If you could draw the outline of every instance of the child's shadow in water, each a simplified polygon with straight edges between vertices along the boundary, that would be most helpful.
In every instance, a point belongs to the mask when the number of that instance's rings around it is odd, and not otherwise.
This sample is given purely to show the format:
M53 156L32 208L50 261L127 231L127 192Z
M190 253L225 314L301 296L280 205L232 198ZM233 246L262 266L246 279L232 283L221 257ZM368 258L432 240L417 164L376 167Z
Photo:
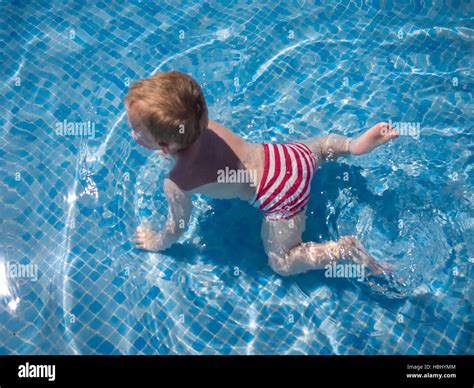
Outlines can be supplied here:
M197 233L200 238L200 244L206 247L199 251L194 243L188 242L181 245L176 245L167 251L168 255L181 261L182 257L193 257L200 256L202 261L218 265L237 267L249 276L256 275L262 270L268 270L267 274L273 273L268 265L260 235L262 220L262 213L245 202L233 200L210 200L213 209L199 219ZM383 206L383 203L394 203L395 199L393 193L388 190L381 196L373 194L368 188L366 178L361 175L362 168L339 163L325 163L317 172L312 184L310 200L307 209L306 231L303 235L303 241L323 242L332 239L326 222L327 206L335 201L342 189L351 188L352 194L359 203L368 203L377 212L377 216L392 219L399 219L394 207ZM332 286L339 291L353 285L345 279L327 279L322 271L311 271L305 274L284 278L284 283L297 283L306 294L324 285ZM336 208L334 213L327 220L329 224L335 225L342 208Z

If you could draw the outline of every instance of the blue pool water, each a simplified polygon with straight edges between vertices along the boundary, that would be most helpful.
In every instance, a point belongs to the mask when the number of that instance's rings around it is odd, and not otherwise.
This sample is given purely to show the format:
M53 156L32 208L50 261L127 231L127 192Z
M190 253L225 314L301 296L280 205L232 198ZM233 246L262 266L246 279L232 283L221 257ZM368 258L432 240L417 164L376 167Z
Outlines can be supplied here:
M283 4L237 0L206 3L177 0L162 2L134 1L100 2L1 2L1 145L0 354L473 354L473 221L472 120L474 19L468 1L330 1L322 3L303 0ZM282 279L268 267L260 238L261 213L244 202L195 197L192 224L181 243L164 253L140 253L129 241L139 221L160 227L166 214L160 182L171 162L147 152L132 141L122 103L130 82L170 68L191 74L203 87L212 118L251 141L288 141L333 132L354 136L378 122L391 120L395 125L412 125L397 141L370 154L325 165L316 173L304 240L324 241L355 233L377 259L390 261L401 278L406 299L392 300L376 297L352 281L328 279L320 272ZM63 122L92 122L90 136L63 136L57 130Z

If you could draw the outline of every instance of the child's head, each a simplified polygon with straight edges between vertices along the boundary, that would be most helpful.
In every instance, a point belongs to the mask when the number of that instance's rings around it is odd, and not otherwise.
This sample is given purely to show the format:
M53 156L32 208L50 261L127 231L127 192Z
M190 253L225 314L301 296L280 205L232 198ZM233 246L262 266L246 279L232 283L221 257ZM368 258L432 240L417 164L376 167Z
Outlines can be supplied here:
M175 71L159 73L149 78L140 80L133 84L125 98L125 102L133 137L140 145L150 149L163 149L163 151L173 153L188 146L194 142L207 127L208 123L208 112L206 102L201 89L195 80L186 74Z

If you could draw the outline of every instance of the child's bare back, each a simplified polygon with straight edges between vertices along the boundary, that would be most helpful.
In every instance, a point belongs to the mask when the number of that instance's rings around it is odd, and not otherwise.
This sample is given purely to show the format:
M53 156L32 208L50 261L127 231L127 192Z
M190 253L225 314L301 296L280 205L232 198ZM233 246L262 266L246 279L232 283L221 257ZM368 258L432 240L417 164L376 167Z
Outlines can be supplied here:
M226 199L237 198L248 201L254 193L256 182L260 179L263 168L263 149L261 145L247 142L239 136L216 122L209 120L208 128L201 134L197 141L187 148L174 154L176 161L169 177L178 187L187 192L203 194L215 199Z
M339 240L325 243L303 242L301 236L305 229L306 216L305 212L315 171L321 163L343 156L364 154L398 136L392 128L384 123L378 124L354 139L334 134L281 144L258 144L248 142L222 125L208 119L204 96L195 80L181 73L169 71L141 81L134 85L125 99L133 138L144 147L173 155L175 164L164 184L164 191L168 201L168 217L165 225L160 232L138 226L134 240L139 248L154 251L166 249L178 241L189 221L192 209L192 194L199 193L214 198L224 199L239 198L262 210L264 217L261 235L271 268L276 272L284 276L301 273L313 269L322 269L336 261L349 260L376 274L382 273L387 267L376 262L364 249L359 241L353 236L343 236Z

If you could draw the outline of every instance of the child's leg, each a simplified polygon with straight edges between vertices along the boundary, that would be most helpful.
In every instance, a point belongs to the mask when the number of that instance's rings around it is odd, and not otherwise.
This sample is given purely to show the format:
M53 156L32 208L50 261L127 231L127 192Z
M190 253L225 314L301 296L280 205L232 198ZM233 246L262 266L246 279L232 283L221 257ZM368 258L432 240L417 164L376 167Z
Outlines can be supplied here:
M336 134L331 134L323 136L317 136L301 142L307 145L311 150L318 160L318 165L325 161L332 161L336 160L339 156L345 156L350 154L350 144L352 140L351 138L342 135Z
M339 156L345 156L350 154L355 155L359 155L367 153L371 151L375 148L389 141L398 137L398 133L387 123L382 123L377 124L359 136L353 139L342 135L335 134L331 134L324 136L315 137L302 142L309 146L312 151L318 158L318 164L324 161L336 160Z
M283 276L293 275L316 269L324 269L325 266L335 260L350 260L354 262L368 267L373 273L382 273L384 268L375 261L363 248L361 243L354 236L346 236L342 237L337 241L331 241L323 244L312 242L303 243L301 237L304 231L306 215L303 212L289 220L270 220L264 219L262 227L262 238L264 247L269 259L269 264L274 271Z

